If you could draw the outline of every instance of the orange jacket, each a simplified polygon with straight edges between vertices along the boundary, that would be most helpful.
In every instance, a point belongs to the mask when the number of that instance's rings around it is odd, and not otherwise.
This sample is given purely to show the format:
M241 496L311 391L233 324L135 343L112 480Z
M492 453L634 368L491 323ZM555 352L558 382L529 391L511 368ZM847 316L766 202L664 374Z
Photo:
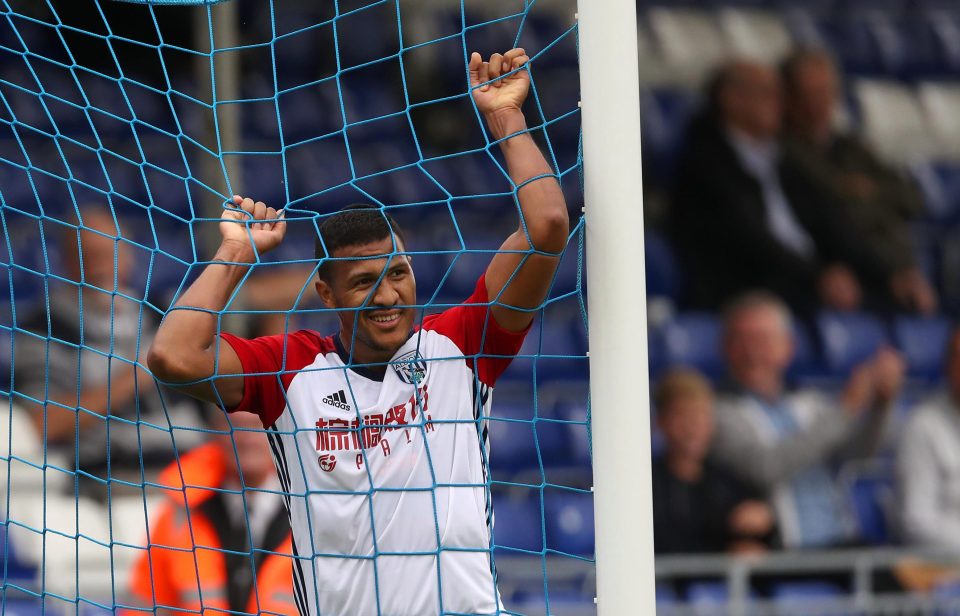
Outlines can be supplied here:
M245 575L252 578L249 551L245 541L246 532L232 535L244 543L224 547L223 537L227 537L229 520L219 493L199 486L222 487L228 459L217 444L206 444L180 457L179 465L175 462L161 473L157 482L169 490L170 499L163 504L159 517L150 517L150 546L137 561L131 573L130 586L135 602L142 607L180 608L191 612L164 610L166 614L223 614L225 610L243 609L252 614L296 615L292 582L292 547L289 526L277 520L266 534L266 544L257 547L277 554L255 552L256 586L248 591L241 584L240 599L244 607L231 607L229 581ZM232 556L224 550L247 553L243 556ZM231 557L234 569L228 572L228 561ZM286 521L286 514L281 510L277 513ZM129 615L144 613L128 611Z

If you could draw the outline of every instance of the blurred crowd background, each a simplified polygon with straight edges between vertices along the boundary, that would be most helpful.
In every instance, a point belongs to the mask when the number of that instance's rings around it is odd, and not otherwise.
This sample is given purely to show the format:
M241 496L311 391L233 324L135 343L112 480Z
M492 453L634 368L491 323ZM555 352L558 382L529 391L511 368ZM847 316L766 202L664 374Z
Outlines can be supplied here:
M651 378L654 392L654 505L657 556L682 553L784 554L773 574L755 576L739 598L803 604L854 594L855 557L883 547L936 552L955 550L957 452L960 441L960 340L954 328L958 307L958 143L960 7L950 1L704 1L638 2ZM699 579L677 558L661 570L660 607L722 609L732 592L723 563L701 567ZM956 589L952 567L893 557L876 561L871 584L855 591L946 598ZM860 603L863 613L928 613L922 606L889 612ZM817 550L840 550L849 554L817 561Z

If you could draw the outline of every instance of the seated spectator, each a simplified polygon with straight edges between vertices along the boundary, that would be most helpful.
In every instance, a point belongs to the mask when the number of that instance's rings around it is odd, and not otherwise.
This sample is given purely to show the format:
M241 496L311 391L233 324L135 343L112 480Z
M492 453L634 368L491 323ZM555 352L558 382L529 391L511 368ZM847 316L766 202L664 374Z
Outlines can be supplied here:
M713 392L707 380L696 371L676 370L663 377L656 390L657 422L666 442L665 453L653 464L653 492L655 547L657 553L755 552L763 551L772 532L773 513L757 494L708 460L707 456L713 433Z
M737 294L757 288L773 291L800 312L811 312L820 304L849 311L861 303L859 272L877 270L877 264L860 238L846 229L838 208L789 160L781 155L779 140L782 119L780 82L776 71L766 65L736 60L720 70L711 84L706 108L691 124L681 161L670 216L670 227L687 280L686 301L695 307L717 309Z
M782 74L785 90L785 155L801 168L820 191L829 195L832 203L841 204L851 225L851 234L862 238L881 265L877 271L883 275L874 281L864 276L865 293L880 307L889 307L931 313L938 307L936 294L917 265L915 250L909 224L922 213L923 203L919 189L903 175L884 163L858 137L836 130L835 120L840 90L840 77L832 57L826 51L806 50L794 53L783 63Z
M297 614L293 593L291 533L267 439L258 417L245 413L236 413L228 418L220 409L211 409L214 416L211 427L220 432L207 443L183 455L160 475L159 482L169 497L158 511L150 513L149 547L138 559L131 574L130 587L136 606L148 610L180 614L208 612ZM128 611L127 616L141 612Z
M714 446L715 457L739 478L768 496L774 507L782 544L786 547L821 547L848 543L855 538L844 524L846 517L831 465L845 459L873 455L882 441L891 405L903 383L904 363L894 351L885 348L854 370L838 399L812 389L789 391L784 378L793 354L791 314L783 302L769 293L758 292L743 296L731 305L725 316L723 350L733 389L717 398L717 430Z
M947 390L931 397L922 403L910 416L903 431L897 457L897 476L901 523L904 541L923 547L948 549L960 552L960 328L953 332L948 343L946 370Z
M15 333L13 394L29 414L45 446L67 451L69 460L76 460L77 468L101 480L92 479L78 473L79 492L96 499L107 500L106 480L117 478L140 484L145 469L149 478L175 457L169 426L195 426L199 420L198 406L178 394L161 393L145 369L133 367L139 353L150 347L149 321L137 300L124 298L137 296L126 286L132 265L128 248L109 208L86 205L81 211L82 228L65 227L59 243L64 281L50 276L48 302L21 322ZM200 442L196 431L177 431L177 446L187 447ZM124 483L113 481L113 490L125 490ZM108 415L119 420L107 422Z

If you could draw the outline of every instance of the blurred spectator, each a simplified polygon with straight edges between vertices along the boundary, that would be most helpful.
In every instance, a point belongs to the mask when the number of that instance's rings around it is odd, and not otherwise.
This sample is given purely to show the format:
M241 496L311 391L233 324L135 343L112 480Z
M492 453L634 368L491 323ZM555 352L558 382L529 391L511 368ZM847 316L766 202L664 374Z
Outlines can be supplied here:
M130 580L131 592L138 607L154 610L159 607L182 610L186 613L214 612L296 614L292 586L292 546L291 533L267 439L258 417L247 413L237 413L228 418L220 409L211 409L215 418L210 426L219 432L210 442L184 454L161 474L159 482L168 497L159 511L150 513L149 547L135 563Z
M936 294L918 267L909 223L922 213L923 203L919 189L904 176L885 164L855 136L837 131L835 123L840 92L840 78L834 61L826 51L805 50L794 53L783 63L782 74L785 90L785 114L786 122L785 155L796 163L819 189L831 197L831 203L841 204L851 225L851 234L863 238L881 266L877 271L883 275L877 280L863 279L867 294L884 304L931 314L938 307Z
M714 447L718 462L726 465L737 477L769 495L775 509L781 540L785 547L811 547L841 544L853 540L850 530L844 526L845 510L830 465L846 458L870 456L881 443L891 404L902 386L904 365L897 353L885 348L854 370L838 400L812 389L788 391L784 376L793 354L791 314L783 302L771 294L758 292L738 298L725 315L724 352L733 390L719 397L717 405L717 431Z
M803 313L814 309L819 302L836 309L855 309L861 302L861 291L855 272L876 269L873 258L858 236L846 230L838 207L781 154L779 142L782 121L781 88L777 72L765 65L747 61L734 61L720 69L711 84L706 108L691 124L681 161L669 223L689 282L686 300L697 307L716 309L737 294L756 287L773 291Z
M173 460L174 452L169 425L195 425L199 417L196 404L176 394L161 394L145 369L133 367L139 353L150 347L149 325L135 294L125 287L132 261L110 209L88 206L81 210L82 227L65 227L59 245L65 280L48 277L49 301L25 320L15 332L14 389L46 446L68 450L69 459L76 460L77 468L102 480L91 479L78 474L80 492L105 501L108 464L111 477L141 483L141 458L148 475ZM197 433L178 434L179 447L199 442ZM113 489L120 490L123 484L114 483Z
M953 332L948 343L946 368L947 390L926 400L910 415L902 435L897 457L897 473L901 521L904 538L908 543L933 548L945 548L960 552L960 328Z
M739 482L724 470L711 463L707 457L714 430L713 408L714 396L709 381L693 370L676 370L663 377L656 390L657 422L666 442L665 453L653 463L653 477L655 547L657 553L699 553L724 551L749 552L763 551L772 532L773 514L767 504L758 498L756 493Z

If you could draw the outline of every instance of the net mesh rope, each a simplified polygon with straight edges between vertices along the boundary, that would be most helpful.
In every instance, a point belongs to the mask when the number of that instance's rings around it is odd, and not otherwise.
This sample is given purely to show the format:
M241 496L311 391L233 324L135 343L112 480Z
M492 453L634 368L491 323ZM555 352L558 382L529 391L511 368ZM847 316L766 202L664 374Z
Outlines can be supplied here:
M98 613L126 609L149 613L174 606L133 596L131 579L164 508L179 499L189 528L192 507L182 507L190 485L240 501L244 516L251 501L297 497L275 486L199 487L181 467L172 483L157 474L204 444L258 429L215 425L216 411L199 408L149 377L143 358L160 318L214 255L223 203L237 192L285 209L288 225L286 241L251 268L219 321L222 331L247 335L307 328L329 335L338 322L315 298L313 245L320 221L345 204L361 201L383 208L405 228L417 278L418 318L460 303L520 217L515 185L470 96L466 62L470 52L491 53L522 45L530 56L531 90L525 108L528 124L557 176L573 212L582 201L575 16L570 1L520 0L486 3L465 0L241 1L230 7L211 1L0 0L0 269L7 279L0 305L0 372L8 402L0 427L4 613ZM492 412L476 419L478 431L490 431L484 490L495 514L489 551L506 614L547 613L592 602L592 499L590 495L583 220L572 215L570 238L548 299L542 304L520 353L498 382ZM224 557L240 556L258 568L274 548L220 549ZM201 582L195 590L204 607L221 604ZM323 547L313 546L293 559L307 561ZM236 466L240 448L231 440L229 462ZM297 452L301 465L319 452ZM244 545L257 544L248 523ZM194 557L195 576L207 575ZM253 584L254 602L266 602Z

